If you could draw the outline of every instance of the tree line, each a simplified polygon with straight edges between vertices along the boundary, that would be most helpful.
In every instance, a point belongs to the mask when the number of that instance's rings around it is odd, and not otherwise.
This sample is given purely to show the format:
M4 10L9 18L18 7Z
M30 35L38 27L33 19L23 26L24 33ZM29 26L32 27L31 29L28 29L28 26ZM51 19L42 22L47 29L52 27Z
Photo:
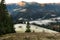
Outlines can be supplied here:
M15 32L14 29L13 25L12 18L8 12L6 8L6 4L4 4L5 0L1 0L0 5L0 35L10 33L14 33Z

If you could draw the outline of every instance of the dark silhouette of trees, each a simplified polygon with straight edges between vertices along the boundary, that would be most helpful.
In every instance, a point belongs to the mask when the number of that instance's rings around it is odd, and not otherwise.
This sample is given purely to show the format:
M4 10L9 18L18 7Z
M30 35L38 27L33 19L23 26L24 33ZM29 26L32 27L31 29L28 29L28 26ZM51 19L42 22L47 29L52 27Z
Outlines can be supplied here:
M27 25L26 28L27 28L25 32L31 32L30 27L29 21L27 21Z
M12 19L8 12L6 8L6 5L4 3L5 0L1 0L0 5L0 35L3 34L11 33L15 32L13 26Z

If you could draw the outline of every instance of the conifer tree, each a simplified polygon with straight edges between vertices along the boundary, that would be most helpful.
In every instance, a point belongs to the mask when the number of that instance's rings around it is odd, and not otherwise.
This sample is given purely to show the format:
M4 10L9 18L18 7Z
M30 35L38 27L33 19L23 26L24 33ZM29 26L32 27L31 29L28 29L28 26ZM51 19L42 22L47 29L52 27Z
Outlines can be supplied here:
M11 33L15 32L13 26L12 19L8 12L6 8L6 5L4 3L5 0L1 0L0 5L0 35L3 34Z
M30 27L29 21L27 21L27 25L26 28L27 28L25 32L31 32Z

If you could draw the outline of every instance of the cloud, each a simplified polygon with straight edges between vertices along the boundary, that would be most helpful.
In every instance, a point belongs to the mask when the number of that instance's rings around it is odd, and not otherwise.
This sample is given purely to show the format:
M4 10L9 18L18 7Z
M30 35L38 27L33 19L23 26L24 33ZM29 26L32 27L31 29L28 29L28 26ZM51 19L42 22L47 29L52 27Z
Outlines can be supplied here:
M20 12L24 12L28 9L23 9L21 10L20 11Z
M20 9L15 9L12 11L17 11L24 12L28 9L24 9L18 8Z

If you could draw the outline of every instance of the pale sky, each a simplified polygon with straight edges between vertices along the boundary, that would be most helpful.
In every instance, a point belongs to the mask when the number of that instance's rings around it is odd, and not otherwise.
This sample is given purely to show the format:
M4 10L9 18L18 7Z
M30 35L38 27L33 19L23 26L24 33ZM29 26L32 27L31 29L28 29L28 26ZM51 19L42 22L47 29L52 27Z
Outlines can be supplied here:
M17 3L21 1L31 2L35 1L33 2L44 3L60 3L60 0L5 0L6 3Z

